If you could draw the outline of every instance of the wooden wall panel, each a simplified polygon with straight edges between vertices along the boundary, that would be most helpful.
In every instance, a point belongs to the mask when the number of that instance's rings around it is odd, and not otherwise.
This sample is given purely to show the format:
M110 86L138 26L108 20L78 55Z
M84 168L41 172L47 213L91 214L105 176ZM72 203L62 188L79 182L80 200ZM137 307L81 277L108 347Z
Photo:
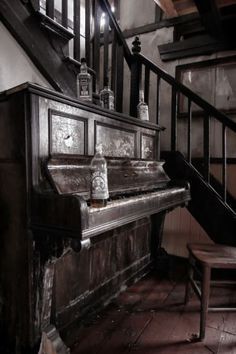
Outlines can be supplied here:
M227 170L227 189L230 193L230 194L236 198L236 182L235 184L236 178L236 165L232 164L229 164ZM222 169L221 165L217 164L212 164L211 167L211 172L216 179L220 181L221 181L222 177Z
M186 208L177 208L171 212L166 215L164 227L163 238L163 242L162 246L166 249L166 251L170 254L182 257L187 257L188 253L185 245L189 242L197 242L212 243L212 242L206 233L196 220L193 218Z

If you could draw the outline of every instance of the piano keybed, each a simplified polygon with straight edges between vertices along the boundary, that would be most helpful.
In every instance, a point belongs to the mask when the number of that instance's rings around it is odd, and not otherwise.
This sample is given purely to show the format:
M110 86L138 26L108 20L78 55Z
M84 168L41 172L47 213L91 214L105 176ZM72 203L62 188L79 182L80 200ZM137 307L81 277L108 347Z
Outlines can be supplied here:
M107 207L98 208L88 207L88 228L82 231L82 238L85 238L95 236L100 233L104 232L123 225L165 210L169 210L179 205L183 206L190 200L190 193L189 188L187 186L178 186L142 193L138 195L130 197L124 197L108 201Z

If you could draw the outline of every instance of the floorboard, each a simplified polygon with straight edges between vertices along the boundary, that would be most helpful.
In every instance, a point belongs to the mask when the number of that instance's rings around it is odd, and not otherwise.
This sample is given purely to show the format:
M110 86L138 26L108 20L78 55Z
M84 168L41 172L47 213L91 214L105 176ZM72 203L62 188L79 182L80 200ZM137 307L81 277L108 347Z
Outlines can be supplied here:
M196 340L199 330L199 301L193 293L188 304L184 305L184 298L185 284L183 274L179 275L173 273L165 279L161 279L153 272L132 286L128 288L114 301L98 315L90 318L78 328L74 344L71 348L71 354L121 354L125 353L148 354L236 354L236 312L216 312L208 314L205 341L201 342ZM215 305L225 303L235 302L236 296L236 288L214 288L211 292L211 303Z

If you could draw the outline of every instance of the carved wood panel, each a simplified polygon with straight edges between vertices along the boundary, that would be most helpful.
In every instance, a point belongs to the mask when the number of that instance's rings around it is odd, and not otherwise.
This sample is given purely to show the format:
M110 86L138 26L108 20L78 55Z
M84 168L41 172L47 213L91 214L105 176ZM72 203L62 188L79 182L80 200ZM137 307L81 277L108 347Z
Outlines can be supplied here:
M134 131L117 127L107 124L102 124L98 122L95 122L95 144L102 144L103 148L103 153L105 156L118 157L125 157L134 158L136 155L136 132Z
M50 144L50 152L52 155L57 154L74 154L85 155L85 150L86 145L85 143L87 139L86 135L87 129L87 123L85 119L76 116L63 113L55 111L49 110L49 130L50 138L49 137Z
M151 135L143 134L141 134L141 158L146 159L154 159L155 155L155 137Z

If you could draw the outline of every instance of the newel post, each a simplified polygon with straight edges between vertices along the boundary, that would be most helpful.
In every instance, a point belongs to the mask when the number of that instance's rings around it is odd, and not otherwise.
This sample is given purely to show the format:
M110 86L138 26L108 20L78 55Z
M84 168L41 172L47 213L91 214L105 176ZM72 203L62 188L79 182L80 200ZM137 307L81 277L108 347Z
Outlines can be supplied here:
M139 92L141 80L141 65L137 53L138 55L141 51L141 43L139 39L139 37L135 37L135 39L132 43L132 52L133 52L131 68L131 78L130 99L130 115L134 117L137 117L137 106L139 102Z

